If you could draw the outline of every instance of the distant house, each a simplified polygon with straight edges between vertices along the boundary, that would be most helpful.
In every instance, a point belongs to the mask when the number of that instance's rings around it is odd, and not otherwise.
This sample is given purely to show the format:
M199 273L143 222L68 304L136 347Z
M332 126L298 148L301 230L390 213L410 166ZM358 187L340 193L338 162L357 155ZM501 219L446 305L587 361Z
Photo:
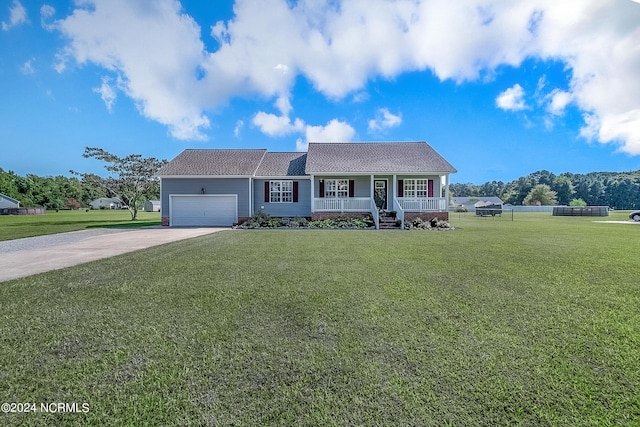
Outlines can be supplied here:
M185 150L158 172L161 182L161 215L163 224L173 226L228 226L246 219L258 211L277 217L309 217L315 220L350 215L370 214L377 224L379 210L395 211L401 224L417 217L428 220L434 217L448 220L448 177L457 170L425 142L335 143L309 143L308 152L268 152L264 149L219 149Z
M0 194L0 208L4 209L9 208L19 208L20 202L17 200L3 194Z
M123 209L124 203L118 198L98 198L89 203L91 209Z
M484 208L488 206L499 206L501 210L503 206L503 201L499 197L487 196L475 196L471 197L453 197L453 203L455 208L463 207L470 212L475 212L477 208Z
M144 211L149 212L160 212L161 204L160 200L150 200L144 203Z

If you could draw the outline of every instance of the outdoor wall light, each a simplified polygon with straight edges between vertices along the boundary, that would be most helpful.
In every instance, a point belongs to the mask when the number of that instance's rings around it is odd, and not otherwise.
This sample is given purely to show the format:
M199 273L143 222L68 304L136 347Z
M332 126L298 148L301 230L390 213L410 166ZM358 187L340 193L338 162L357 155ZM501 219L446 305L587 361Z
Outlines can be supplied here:
M201 189L201 194L205 194L206 190L203 186Z

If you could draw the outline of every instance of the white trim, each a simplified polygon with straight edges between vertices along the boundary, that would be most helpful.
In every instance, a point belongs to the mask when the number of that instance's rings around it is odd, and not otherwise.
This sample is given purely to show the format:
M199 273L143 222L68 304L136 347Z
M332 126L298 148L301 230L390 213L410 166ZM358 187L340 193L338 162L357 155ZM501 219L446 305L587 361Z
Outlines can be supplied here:
M352 172L321 172L315 171L313 172L308 172L313 176L363 176L376 175L380 176L384 175L388 176L392 175L413 176L438 176L442 174L448 174L451 172L439 171L380 171L374 171Z
M334 199L344 199L349 198L350 186L350 180L341 178L332 178L330 179L325 179L324 186L324 194L321 198ZM326 195L331 192L328 188L328 184L327 181L335 181L335 188L333 191L334 196L330 196ZM346 182L346 190L340 189L340 184L344 185L345 180ZM342 196L341 197L340 193L344 193L346 191L346 195ZM339 182L342 181L342 183Z
M386 205L386 209L389 210L389 206L393 204L389 202L389 179L385 177L386 178L375 178L374 176L373 185L373 190L371 194L371 198L373 199L375 204L375 181L384 181L386 182L385 186L386 194L386 199L384 205Z
M157 175L157 177L167 179L167 178L174 179L211 179L216 178L220 179L235 178L244 178L248 179L253 178L253 175L199 175Z
M296 180L306 180L311 179L308 175L300 176L292 176L288 175L286 176L282 175L284 176L256 176L252 177L255 179L270 180L283 180L287 179Z
M268 195L269 201L268 203L273 204L289 204L294 203L294 180L290 179L270 179L272 180L265 181L269 183L269 191ZM282 188L282 184L286 182L291 182L291 201L278 201L274 202L271 197L272 193L271 184L273 182L280 182L280 188L278 192L282 200L284 192Z

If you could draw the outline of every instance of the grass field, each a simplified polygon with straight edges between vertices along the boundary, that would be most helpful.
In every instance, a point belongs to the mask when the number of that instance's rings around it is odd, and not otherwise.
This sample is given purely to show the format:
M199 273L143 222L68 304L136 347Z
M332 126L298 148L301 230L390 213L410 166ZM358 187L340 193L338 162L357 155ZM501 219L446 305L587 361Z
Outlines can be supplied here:
M0 402L88 403L87 413L0 413L0 425L453 425L633 426L640 424L640 225L594 223L592 218L553 217L548 214L516 215L515 219L451 215L455 231L439 232L417 231L232 230L0 284ZM623 212L607 219L624 219Z
M58 212L51 210L44 215L22 215L18 216L0 215L0 241L80 230L99 227L136 227L160 224L160 214L156 212L147 212L139 211L137 221L131 221L129 210L80 210L76 211L62 210Z

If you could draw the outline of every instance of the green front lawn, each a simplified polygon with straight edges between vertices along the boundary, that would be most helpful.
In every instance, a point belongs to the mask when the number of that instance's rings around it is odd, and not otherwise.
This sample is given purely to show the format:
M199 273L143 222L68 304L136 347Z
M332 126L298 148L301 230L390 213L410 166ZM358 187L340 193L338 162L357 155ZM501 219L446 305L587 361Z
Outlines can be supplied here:
M0 215L0 241L51 234L81 230L100 227L136 227L160 224L160 213L139 211L137 221L131 221L131 216L128 210L79 210L75 211L67 210L48 210L45 215Z
M566 218L542 214L516 216L515 220L451 215L456 231L421 231L231 230L0 284L0 402L87 402L88 413L46 414L0 414L0 424L15 425L484 425L638 425L640 416L640 265L636 256L640 247L640 225L594 223L592 218Z

